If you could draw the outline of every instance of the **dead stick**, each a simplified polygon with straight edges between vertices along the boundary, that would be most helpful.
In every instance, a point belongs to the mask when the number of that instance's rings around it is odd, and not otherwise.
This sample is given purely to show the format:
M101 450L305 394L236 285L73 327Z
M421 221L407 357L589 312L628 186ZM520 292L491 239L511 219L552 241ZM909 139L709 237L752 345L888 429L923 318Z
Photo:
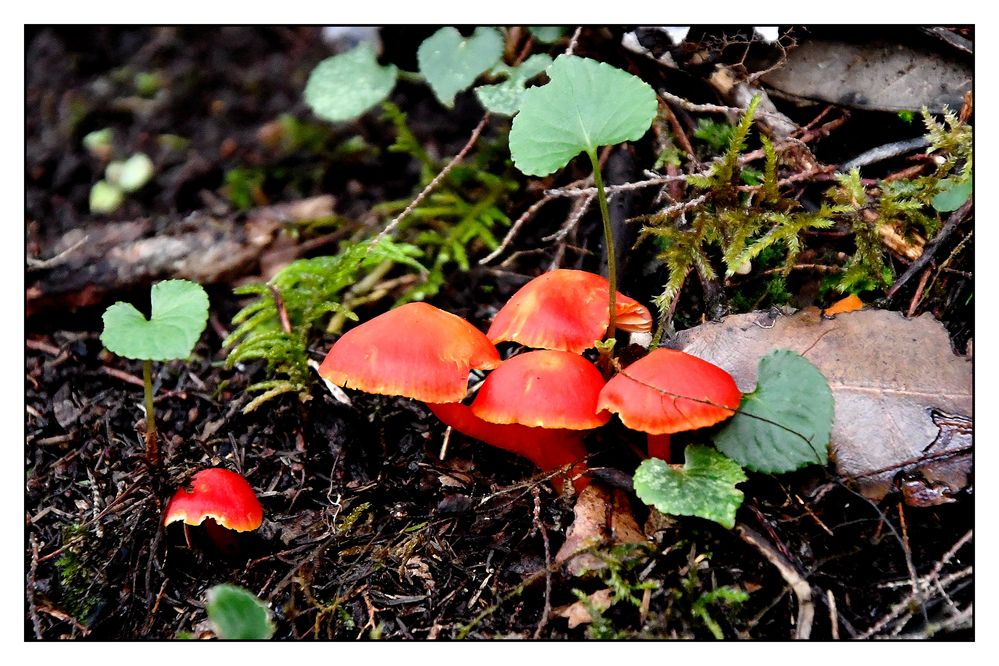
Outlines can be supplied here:
M795 567L769 544L764 537L744 524L740 523L736 525L735 530L744 541L758 550L769 562L775 566L794 593L798 601L798 612L795 635L796 639L807 640L810 636L814 615L814 606L811 587L797 571Z
M369 246L368 252L386 236L391 234L394 230L444 179L457 164L461 162L475 144L488 122L490 114L486 112L472 133L464 146L402 212L397 216L377 235Z
M973 198L969 198L963 205L951 214L944 226L932 241L926 245L922 255L912 263L902 276L895 282L886 295L886 300L890 301L901 288L914 276L922 271L932 260L939 248L952 234L969 213L973 205Z

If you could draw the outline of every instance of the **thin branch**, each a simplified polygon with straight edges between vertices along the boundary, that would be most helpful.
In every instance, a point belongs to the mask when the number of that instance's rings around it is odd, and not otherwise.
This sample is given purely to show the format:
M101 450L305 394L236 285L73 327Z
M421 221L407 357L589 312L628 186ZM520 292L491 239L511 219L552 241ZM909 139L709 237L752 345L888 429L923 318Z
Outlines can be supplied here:
M786 558L775 550L771 544L761 535L742 523L738 523L735 529L744 542L752 546L772 564L776 567L781 575L793 591L798 601L798 612L795 633L795 639L806 640L810 637L814 616L814 606L811 587Z
M373 239L368 248L368 252L386 236L391 234L400 223L416 208L420 205L423 201L447 176L454 167L462 161L475 144L489 121L490 113L486 112L472 133L464 146L402 212L397 216Z

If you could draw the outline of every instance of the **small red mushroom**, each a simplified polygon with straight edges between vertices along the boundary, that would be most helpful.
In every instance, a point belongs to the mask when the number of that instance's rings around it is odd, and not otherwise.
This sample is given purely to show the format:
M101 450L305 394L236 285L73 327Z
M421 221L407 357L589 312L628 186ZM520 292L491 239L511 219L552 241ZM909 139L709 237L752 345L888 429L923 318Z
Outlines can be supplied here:
M180 488L168 503L164 515L164 526L180 520L194 527L209 519L228 529L239 532L256 530L261 524L263 513L261 505L249 483L239 474L223 468L208 468L200 471L193 475L189 483L190 489Z
M513 341L528 347L566 351L578 354L591 347L607 333L609 322L608 302L609 284L606 278L589 272L569 269L557 269L533 279L516 292L496 315L486 335L494 343ZM616 293L615 327L625 331L644 332L651 330L652 318L647 308L623 294Z
M669 434L710 426L731 417L739 406L742 396L733 378L724 370L704 360L681 351L659 348L633 363L609 380L599 395L598 409L616 413L627 428L648 433L648 455L670 462L669 447Z
M190 490L181 487L167 504L163 520L164 526L179 521L184 521L186 536L187 525L203 525L208 536L222 552L231 555L239 551L239 546L230 530L236 532L255 531L262 523L263 512L262 507L251 486L241 475L223 468L208 468L195 473L189 483Z

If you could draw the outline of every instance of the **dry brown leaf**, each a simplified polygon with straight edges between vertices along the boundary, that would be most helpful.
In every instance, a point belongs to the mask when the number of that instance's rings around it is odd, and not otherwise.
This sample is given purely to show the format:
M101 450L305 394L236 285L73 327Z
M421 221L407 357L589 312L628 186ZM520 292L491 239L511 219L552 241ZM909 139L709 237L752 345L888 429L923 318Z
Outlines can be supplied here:
M585 602L581 600L554 610L557 617L568 618L568 628L572 629L581 624L591 623L593 619ZM613 599L613 593L611 589L607 588L598 591L588 596L589 606L602 612L611 606Z
M971 469L972 369L970 359L953 354L946 329L929 314L907 320L895 311L867 310L837 315L834 319L824 318L816 308L808 308L790 316L760 312L732 316L681 332L672 346L710 361L729 372L744 393L755 389L758 360L776 347L794 350L816 365L826 378L836 400L831 452L838 474L854 481L864 495L880 501L891 489L897 476L906 501L919 506L944 502L967 485Z
M575 576L603 569L606 565L600 558L590 552L581 552L590 547L608 547L620 544L649 544L648 540L639 527L632 514L630 505L624 493L616 489L610 490L595 482L588 485L578 497L574 510L574 520L567 531L566 540L556 555L556 561L564 562L568 571Z

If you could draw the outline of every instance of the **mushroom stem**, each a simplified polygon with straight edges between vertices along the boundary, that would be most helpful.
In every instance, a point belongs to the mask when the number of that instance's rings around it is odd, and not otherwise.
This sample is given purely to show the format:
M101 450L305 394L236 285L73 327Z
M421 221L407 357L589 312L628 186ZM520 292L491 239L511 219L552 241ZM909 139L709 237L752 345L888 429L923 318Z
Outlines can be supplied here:
M468 406L460 403L426 403L431 412L442 422L465 435L529 460L546 473L568 467L568 477L572 480L577 494L587 486L590 480L585 474L587 468L583 461L587 454L581 431L530 427L517 424L494 424L477 417ZM557 491L562 492L563 478L556 475L551 480Z
M650 458L658 458L668 463L671 463L670 444L670 434L649 434L647 438L647 450Z

